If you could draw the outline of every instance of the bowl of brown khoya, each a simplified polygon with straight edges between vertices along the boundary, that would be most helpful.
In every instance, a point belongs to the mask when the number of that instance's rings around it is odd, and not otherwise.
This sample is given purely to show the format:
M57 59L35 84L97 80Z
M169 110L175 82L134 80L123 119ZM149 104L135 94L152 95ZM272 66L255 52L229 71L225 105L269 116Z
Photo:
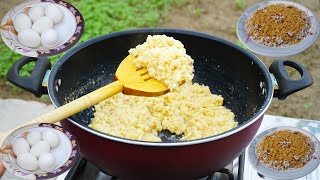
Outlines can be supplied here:
M302 52L311 46L317 38L319 33L319 23L311 11L300 4L289 1L268 1L257 4L246 11L240 16L237 26L237 34L242 44L250 50L261 55L273 57L281 57L293 55Z
M319 148L320 144L318 139L314 135L307 131L299 128L282 126L284 127L278 127L267 130L258 135L249 146L249 161L253 167L260 174L266 177L274 179L294 179L299 178L305 176L310 173L319 166L320 160L320 153Z

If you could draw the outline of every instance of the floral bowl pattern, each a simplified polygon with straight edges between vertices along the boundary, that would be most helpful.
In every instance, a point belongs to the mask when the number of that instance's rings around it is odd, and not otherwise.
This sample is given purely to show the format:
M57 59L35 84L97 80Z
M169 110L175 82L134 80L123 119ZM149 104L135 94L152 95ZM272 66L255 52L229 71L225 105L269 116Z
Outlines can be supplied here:
M0 30L1 36L5 44L14 51L22 55L32 57L43 57L55 55L63 52L74 46L78 42L81 37L84 30L84 21L83 17L79 11L75 7L68 3L60 0L32 0L30 1L26 1L16 6L9 11L4 17L0 25ZM49 49L41 45L35 48L30 48L25 46L20 43L17 37L17 32L14 28L13 24L13 20L17 14L22 13L27 13L32 6L39 5L43 7L51 3L57 4L63 13L63 17L62 21L54 25L54 29L58 31L59 36L58 45L50 49Z
M62 174L71 168L76 161L79 155L80 149L79 144L75 136L69 132L65 130L60 126L54 124L40 123L28 125L18 129L9 135L4 141L1 147L0 152L0 159L3 163L7 170L16 176L26 179L38 180L43 179L48 179L56 177ZM56 160L55 167L48 171L44 171L38 168L37 170L33 171L28 171L20 168L16 161L16 157L12 149L12 142L17 138L26 137L29 132L35 130L41 131L45 131L49 129L54 130L58 134L59 138L59 145L50 151L54 156Z

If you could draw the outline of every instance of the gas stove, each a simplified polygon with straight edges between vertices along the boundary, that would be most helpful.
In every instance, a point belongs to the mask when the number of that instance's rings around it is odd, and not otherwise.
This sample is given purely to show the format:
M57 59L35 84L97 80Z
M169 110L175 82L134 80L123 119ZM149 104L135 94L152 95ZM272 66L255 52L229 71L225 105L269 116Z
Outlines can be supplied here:
M246 151L238 157L234 161L223 169L218 172L214 172L206 177L199 179L202 180L259 180L270 179L258 174L248 161L248 151ZM265 115L264 120L261 125L257 134L257 135L267 129L279 126L290 126L299 127L309 131L313 133L320 140L320 121L290 118L277 116ZM79 160L73 168L69 172L64 179L69 180L85 180L89 179L96 180L116 180L117 178L108 175L101 172L93 165L82 157L80 157ZM320 180L320 167L319 167L308 175L304 177L297 179L300 180Z
M81 155L75 165L71 168L65 178L65 180L89 180L87 179L94 180L118 180L118 178L112 176L104 173L102 172L96 167L91 163L84 158ZM200 179L198 180L243 180L244 165L245 157L245 153L243 153L230 164L228 165L224 168L207 176Z

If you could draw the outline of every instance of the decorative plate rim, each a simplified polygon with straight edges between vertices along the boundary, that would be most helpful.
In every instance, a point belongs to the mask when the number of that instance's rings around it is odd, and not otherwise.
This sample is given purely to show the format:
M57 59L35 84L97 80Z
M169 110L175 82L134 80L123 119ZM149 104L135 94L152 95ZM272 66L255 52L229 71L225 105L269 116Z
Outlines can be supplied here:
M295 55L304 51L313 45L319 35L319 22L312 11L302 5L295 2L283 0L271 0L256 4L248 9L240 16L238 20L236 29L238 38L245 47L251 51L260 55L271 57L284 57L288 56ZM269 47L262 45L251 39L245 30L244 26L245 22L252 14L254 12L258 9L266 6L270 4L286 4L293 5L297 8L305 12L309 17L311 22L311 26L309 30L310 33L302 40L297 44L286 47Z
M68 131L63 128L60 126L55 124L43 123L34 123L36 124L31 124L20 128L11 133L3 142L2 146L0 147L4 147L6 148L0 150L0 158L7 170L9 171L16 176L21 177L27 179L35 179L37 180L48 179L56 177L62 174L68 170L75 164L80 153L80 148L79 143L76 137ZM6 158L10 159L10 153L12 153L12 150L8 149L6 149L8 146L11 138L16 138L11 136L12 135L16 133L20 134L34 128L40 128L38 127L51 128L52 128L59 131L65 135L70 141L71 147L72 147L70 156L68 158L65 163L61 166L49 171L46 173L32 173L25 170L23 170L19 167L17 167L11 163L3 159ZM4 151L8 151L5 154Z
M36 57L43 57L52 56L63 52L69 49L75 45L79 41L82 36L85 26L84 19L82 15L79 10L72 5L64 1L60 0L31 0L20 3L7 12L2 21L0 27L1 36L5 44L12 50L20 54L25 56ZM4 36L4 31L8 31L9 37L15 31L13 26L11 17L15 14L14 9L19 6L25 7L30 6L34 4L43 3L43 2L48 3L54 3L63 6L69 10L73 15L75 19L76 25L75 30L70 38L66 40L66 42L57 47L51 48L52 49L37 50L24 46L20 43L15 41ZM10 22L12 23L7 23Z
M262 132L253 139L248 148L248 159L252 167L259 173L266 177L276 179L282 180L283 179L295 179L303 177L315 170L319 165L320 163L320 147L319 149L320 144L319 140L310 132L306 130L300 128L289 126L279 126L281 127L277 127L266 130ZM277 171L263 165L258 159L255 152L255 148L257 144L261 139L267 135L275 132L280 130L287 130L298 131L302 133L311 139L315 146L314 158L313 158L304 166L302 168L284 171Z

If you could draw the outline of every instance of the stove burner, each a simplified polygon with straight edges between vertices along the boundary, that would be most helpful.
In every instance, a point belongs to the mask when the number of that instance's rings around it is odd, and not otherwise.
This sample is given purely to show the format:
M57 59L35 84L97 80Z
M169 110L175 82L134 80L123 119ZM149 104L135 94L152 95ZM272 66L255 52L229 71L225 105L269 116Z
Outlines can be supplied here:
M234 177L233 173L230 169L224 168L216 172L209 176L199 179L200 180L214 180L218 179L221 180L219 179L226 180L235 180Z
M68 174L65 179L66 180L85 180L89 179L94 180L117 180L117 178L106 174L100 171L91 163L84 158L81 155L75 165L71 168ZM209 176L199 179L200 180L243 180L244 164L245 159L245 155L243 152L238 158L237 165L231 164Z

